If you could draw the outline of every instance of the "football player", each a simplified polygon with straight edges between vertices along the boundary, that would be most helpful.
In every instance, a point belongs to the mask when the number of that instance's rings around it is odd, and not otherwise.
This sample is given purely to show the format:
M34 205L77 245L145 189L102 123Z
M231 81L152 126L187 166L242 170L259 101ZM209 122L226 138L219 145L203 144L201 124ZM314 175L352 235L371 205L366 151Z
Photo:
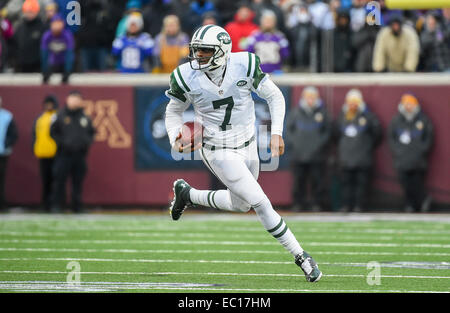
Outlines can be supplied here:
M302 248L284 221L274 209L257 181L259 170L259 160L255 138L255 115L254 102L251 95L252 91L268 102L271 116L271 140L270 145L272 157L278 157L284 153L284 142L282 137L285 108L284 98L280 90L260 68L260 60L255 54L246 52L231 53L232 42L228 33L221 27L214 25L205 25L196 30L191 40L189 62L181 65L174 70L170 77L170 89L165 92L170 99L166 109L165 122L171 146L176 151L189 153L198 149L205 164L212 173L226 186L228 190L197 190L180 178L174 182L174 198L169 208L172 220L178 220L186 208L195 205L201 205L227 211L244 212L254 209L265 229L274 237L293 255L295 262L304 272L308 282L318 282L322 274L313 258ZM181 133L183 122L182 114L192 103L195 113L195 119L204 126L202 142L195 144L182 144Z

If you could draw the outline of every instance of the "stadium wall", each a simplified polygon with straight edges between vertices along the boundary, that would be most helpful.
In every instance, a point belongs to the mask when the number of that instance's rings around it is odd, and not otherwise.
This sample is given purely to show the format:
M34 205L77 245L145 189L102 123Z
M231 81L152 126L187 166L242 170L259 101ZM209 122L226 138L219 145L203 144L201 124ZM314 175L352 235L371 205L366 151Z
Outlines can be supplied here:
M40 85L40 75L0 75L0 93L4 106L14 114L19 132L19 140L10 159L7 174L6 195L8 202L18 205L34 205L39 203L40 185L37 160L33 157L31 143L31 129L34 120L40 112L42 99L49 93L55 94L62 105L69 90L78 89L84 94L87 113L91 115L98 132L88 158L89 169L84 188L84 201L90 205L116 205L157 207L168 203L173 180L182 176L198 188L209 188L211 176L203 166L191 166L189 162L164 163L158 154L148 155L153 151L139 150L141 146L148 146L149 135L142 134L150 118L150 111L163 111L166 101L163 94L169 76L162 75L74 74L70 86L59 85L59 78L56 74L48 85ZM430 158L430 168L426 183L434 199L442 203L450 204L450 141L448 137L450 131L450 80L448 75L417 74L413 75L365 75L357 74L301 75L288 74L273 78L282 88L286 98L288 107L296 105L304 86L310 84L318 86L331 114L336 117L341 107L346 93L350 88L357 87L361 89L370 108L379 117L385 131L392 116L396 113L398 101L403 92L413 92L421 101L424 111L430 116L435 128L435 141ZM262 172L259 181L275 205L290 205L292 178L289 169L289 150L277 172ZM400 194L385 136L383 142L376 152L375 189L394 195ZM141 155L149 157L150 169L138 165ZM159 141L159 150L167 150L167 146L160 146L168 140L162 136ZM330 156L330 173L335 168ZM333 173L328 178L332 184Z

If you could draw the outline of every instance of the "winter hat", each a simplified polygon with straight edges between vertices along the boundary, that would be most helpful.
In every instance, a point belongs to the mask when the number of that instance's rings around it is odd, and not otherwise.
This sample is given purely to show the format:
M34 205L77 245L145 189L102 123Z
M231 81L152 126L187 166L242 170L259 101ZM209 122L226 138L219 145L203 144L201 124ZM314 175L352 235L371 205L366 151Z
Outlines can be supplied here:
M126 21L126 28L128 29L131 24L136 24L139 29L142 29L143 27L144 22L141 14L137 12L132 12L128 17Z
M142 5L142 4L141 0L129 0L126 5L126 10L135 9L141 9Z
M54 104L53 105L53 108L56 109L58 108L59 104L58 100L57 99L54 95L49 95L45 97L43 101L43 104L50 103Z
M22 12L25 13L25 12L38 13L40 10L40 6L37 0L26 0L23 4L22 8Z

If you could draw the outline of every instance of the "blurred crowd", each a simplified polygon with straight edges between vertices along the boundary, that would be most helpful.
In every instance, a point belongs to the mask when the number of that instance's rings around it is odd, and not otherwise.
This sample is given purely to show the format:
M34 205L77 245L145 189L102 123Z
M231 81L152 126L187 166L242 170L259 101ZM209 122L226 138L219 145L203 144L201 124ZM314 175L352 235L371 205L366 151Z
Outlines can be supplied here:
M70 0L0 0L0 70L6 72L42 72L45 83L53 72L63 72L63 82L67 82L69 75L74 72L109 72L116 71L130 73L142 72L167 73L186 60L189 53L188 45L190 37L199 26L207 24L217 24L228 30L233 42L233 51L248 51L256 53L260 57L262 69L270 73L293 72L442 72L450 70L450 8L439 10L388 10L383 0L377 0L378 7L368 0L256 0L232 1L210 0L78 0L81 15L77 24L76 9L68 5Z
M330 201L330 188L327 177L327 162L334 142L335 151L332 155L334 176L338 178L340 189L338 209L342 212L359 212L367 210L370 203L371 185L375 163L375 152L385 136L390 149L393 165L399 184L402 187L405 201L404 212L427 212L431 205L431 199L426 190L425 181L428 165L428 157L434 141L434 129L431 121L423 110L418 98L410 93L403 94L399 100L397 113L393 116L387 129L383 130L378 118L371 110L360 89L350 89L347 93L340 113L335 120L331 119L317 87L310 86L303 89L302 95L297 105L290 110L286 124L286 142L290 151L291 163L294 180L292 191L294 212L306 210L321 211Z

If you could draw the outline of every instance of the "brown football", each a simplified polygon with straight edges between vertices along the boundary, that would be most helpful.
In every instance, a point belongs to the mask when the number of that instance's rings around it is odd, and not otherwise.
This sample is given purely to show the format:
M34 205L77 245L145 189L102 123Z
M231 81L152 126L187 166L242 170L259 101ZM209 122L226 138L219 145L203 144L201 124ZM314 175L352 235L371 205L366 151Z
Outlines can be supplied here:
M183 146L186 145L190 143L194 146L198 143L202 143L203 131L204 127L201 123L195 122L188 122L184 124L183 125L181 131L181 136L180 140Z

